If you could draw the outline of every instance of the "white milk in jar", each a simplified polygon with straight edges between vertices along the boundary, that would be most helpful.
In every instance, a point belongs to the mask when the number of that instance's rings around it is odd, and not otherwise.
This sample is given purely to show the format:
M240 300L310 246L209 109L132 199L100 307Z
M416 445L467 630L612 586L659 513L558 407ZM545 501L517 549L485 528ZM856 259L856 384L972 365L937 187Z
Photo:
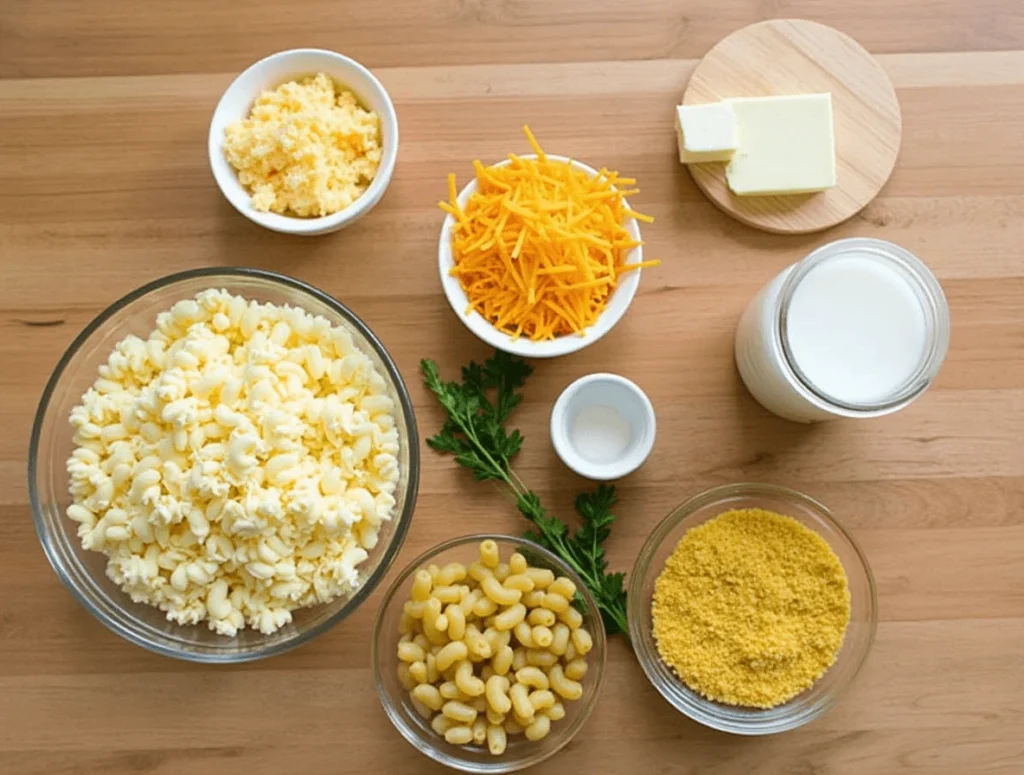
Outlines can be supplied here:
M778 275L759 292L743 314L736 334L735 353L740 374L751 393L767 409L785 418L805 422L841 417L873 417L897 411L918 397L934 379L945 356L949 339L949 310L940 285L926 266L910 253L893 244L875 239L853 238L825 245Z

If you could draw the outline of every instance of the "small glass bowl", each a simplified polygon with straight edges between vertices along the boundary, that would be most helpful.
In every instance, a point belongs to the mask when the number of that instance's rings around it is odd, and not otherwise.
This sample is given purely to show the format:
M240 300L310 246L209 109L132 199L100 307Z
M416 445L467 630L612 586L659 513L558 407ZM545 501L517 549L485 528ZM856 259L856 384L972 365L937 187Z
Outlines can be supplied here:
M692 719L717 730L746 735L772 734L797 728L822 715L834 704L862 667L873 643L877 622L877 605L875 584L865 555L854 539L824 506L804 494L779 486L744 483L713 488L696 496L674 509L649 536L636 561L630 578L627 615L631 639L640 664L652 684L672 706ZM851 601L851 616L844 640L835 662L813 686L788 702L770 709L745 708L714 702L691 690L662 661L657 650L653 630L651 605L655 582L669 556L687 531L726 511L746 508L761 508L794 518L822 537L839 558L847 575Z
M577 574L559 558L532 541L507 535L479 534L454 539L434 547L412 561L401 573L385 594L375 622L372 655L376 686L385 712L403 737L418 750L443 765L466 772L479 773L509 773L537 764L553 755L570 742L586 721L594 708L601 684L605 665L606 639L600 614L595 601ZM404 604L410 597L413 573L432 562L442 567L449 562L460 562L467 565L479 558L479 543L489 538L497 543L503 561L516 550L526 555L531 566L549 568L557 575L567 576L575 583L582 599L583 626L592 634L593 648L587 656L588 669L583 679L583 695L580 700L564 702L566 716L552 725L549 735L538 742L527 741L522 735L510 736L506 752L499 756L492 756L484 745L453 746L440 737L415 711L397 676L398 627Z
M29 492L37 533L51 566L79 603L111 630L127 640L159 654L197 662L234 663L269 657L299 646L346 618L367 599L389 568L404 540L415 505L419 473L419 447L412 403L395 363L370 329L346 307L322 291L282 274L243 268L203 268L168 276L145 285L116 301L88 325L62 356L43 392L33 426L28 459ZM210 631L204 623L187 627L167 621L164 611L134 601L106 576L106 555L83 549L73 522L64 515L70 501L66 462L74 447L68 415L97 377L97 368L107 360L115 344L131 333L145 339L153 329L157 314L209 288L217 288L255 300L299 307L346 329L385 380L396 407L395 419L400 439L400 478L394 495L397 501L391 521L382 523L377 543L359 569L362 586L350 597L340 597L328 603L294 611L292 622L269 636L247 627L232 638Z

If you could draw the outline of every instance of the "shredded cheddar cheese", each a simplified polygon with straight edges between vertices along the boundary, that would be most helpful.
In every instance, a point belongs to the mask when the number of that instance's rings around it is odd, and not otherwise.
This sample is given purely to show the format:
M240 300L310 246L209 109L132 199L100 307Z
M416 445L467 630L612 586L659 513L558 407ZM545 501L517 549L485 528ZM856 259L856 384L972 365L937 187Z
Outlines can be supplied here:
M523 336L536 341L585 332L598 318L625 272L659 264L658 260L625 264L625 256L638 245L623 224L630 217L650 224L654 218L630 210L623 197L637 193L634 180L602 168L594 177L562 160L548 158L527 127L523 127L536 158L524 158L511 153L507 164L484 167L479 160L474 162L478 188L461 207L457 200L455 174L448 177L449 201L438 204L453 217L452 248L454 264L449 273L458 278L469 300L466 315L475 310L496 327L516 338Z

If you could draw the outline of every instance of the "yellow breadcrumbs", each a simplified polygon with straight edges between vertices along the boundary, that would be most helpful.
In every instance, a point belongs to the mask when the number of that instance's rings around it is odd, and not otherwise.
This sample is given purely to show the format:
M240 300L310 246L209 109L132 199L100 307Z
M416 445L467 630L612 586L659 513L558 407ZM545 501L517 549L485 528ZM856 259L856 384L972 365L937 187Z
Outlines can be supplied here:
M286 83L274 90L264 92L254 103L248 118L234 122L225 129L224 149L227 161L237 170L240 182L251 192L251 205L257 210L308 217L329 215L348 207L366 191L377 172L382 154L379 118L375 112L364 109L351 91L339 89L325 73Z
M850 597L845 569L826 541L796 520L763 509L747 509L728 511L688 531L676 547L656 581L652 605L653 629L661 659L693 690L710 699L731 705L768 708L784 703L814 684L836 660L850 617Z

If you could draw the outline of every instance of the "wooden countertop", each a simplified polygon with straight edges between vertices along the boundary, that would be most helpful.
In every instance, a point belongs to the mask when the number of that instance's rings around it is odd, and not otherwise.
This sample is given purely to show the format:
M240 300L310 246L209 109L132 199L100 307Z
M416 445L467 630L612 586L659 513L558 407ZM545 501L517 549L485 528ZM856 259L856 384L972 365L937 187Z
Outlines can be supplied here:
M658 407L659 439L650 462L620 485L621 507L609 550L613 567L628 571L645 535L676 503L711 485L753 479L794 486L826 502L855 532L870 558L878 583L881 619L875 650L853 688L829 714L802 730L767 739L737 738L709 731L674 713L653 691L622 641L611 644L606 687L594 715L569 749L535 771L606 773L1019 773L1024 771L1024 97L1024 6L1015 0L761 2L394 0L133 3L9 0L0 6L0 547L0 770L6 773L266 773L419 773L439 770L398 736L379 706L369 669L369 629L380 591L354 617L302 649L258 664L216 669L158 657L119 640L78 606L47 565L34 533L26 492L26 442L40 392L59 356L88 320L123 293L172 270L227 264L273 269L315 284L354 308L390 348L412 389L422 433L436 429L441 416L418 382L417 360L434 356L447 371L488 351L453 316L437 284L435 250L446 174L525 148L519 127L527 121L549 149L636 175L642 189L634 204L658 218L644 235L664 266L645 274L631 311L611 335L582 353L538 365L517 420L527 440L517 469L552 505L564 511L583 484L558 463L547 439L546 418L559 389L586 372L611 369L638 381ZM677 161L670 117L698 57L732 29L771 15L806 16L841 28L876 53L898 89L904 124L902 153L889 186L860 216L826 234L796 238L759 233L727 219L702 197ZM890 419L799 427L769 416L744 392L732 363L732 335L741 310L764 281L823 241L853 235L889 238L919 255L940 277L952 306L953 342L939 381L917 404ZM308 240L271 234L241 218L222 198L207 168L206 133L213 106L234 74L267 53L299 46L321 46L348 53L373 68L394 95L403 141L393 184L379 208L346 232ZM398 564L443 539L471 531L522 528L503 498L427 450L417 512Z

